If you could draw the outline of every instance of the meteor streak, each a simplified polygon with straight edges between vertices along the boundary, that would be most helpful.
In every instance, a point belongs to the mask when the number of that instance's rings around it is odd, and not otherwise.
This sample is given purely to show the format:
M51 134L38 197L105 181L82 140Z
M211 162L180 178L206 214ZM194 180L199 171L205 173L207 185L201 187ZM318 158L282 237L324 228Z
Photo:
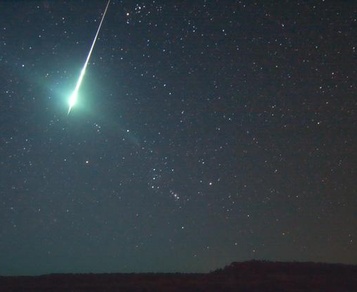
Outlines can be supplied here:
M94 47L99 33L106 14L111 0L108 0L106 7L99 25L92 44L90 50L83 67L81 71L80 75L74 90L72 94L69 99L69 107L67 115L68 114L69 114L72 108L76 103L77 102L79 89L83 80L86 70L89 61Z

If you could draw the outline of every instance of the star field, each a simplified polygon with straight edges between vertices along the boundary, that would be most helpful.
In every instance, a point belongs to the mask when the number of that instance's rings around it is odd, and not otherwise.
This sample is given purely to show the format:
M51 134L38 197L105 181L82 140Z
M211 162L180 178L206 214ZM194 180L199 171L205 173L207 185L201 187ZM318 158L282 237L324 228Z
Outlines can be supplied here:
M352 1L282 1L138 1L113 1L109 7L79 92L78 103L68 116L68 97L74 88L105 7L107 1L4 1L0 6L0 275L27 275L51 273L120 272L207 272L233 262L253 259L330 262L357 264L356 126L357 90L357 5Z

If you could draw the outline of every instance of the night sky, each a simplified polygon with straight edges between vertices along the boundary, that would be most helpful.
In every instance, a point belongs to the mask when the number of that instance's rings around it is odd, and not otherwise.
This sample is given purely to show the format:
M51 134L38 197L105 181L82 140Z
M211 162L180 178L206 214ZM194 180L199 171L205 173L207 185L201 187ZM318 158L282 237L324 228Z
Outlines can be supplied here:
M278 261L310 261L357 264L357 118L357 3L353 1L172 1L111 1L80 88L78 101L68 116L68 100L74 89L106 6L106 1L84 1L1 1L0 6L0 275L30 275L52 273L123 272L208 272L236 261L259 259Z

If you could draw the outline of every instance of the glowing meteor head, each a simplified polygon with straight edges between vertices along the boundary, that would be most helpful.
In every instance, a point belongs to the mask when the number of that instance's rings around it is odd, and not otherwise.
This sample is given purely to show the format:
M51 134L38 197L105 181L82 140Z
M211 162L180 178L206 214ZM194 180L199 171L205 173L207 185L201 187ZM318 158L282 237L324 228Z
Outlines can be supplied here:
M69 114L72 108L77 102L78 96L78 92L84 77L89 58L87 58L87 60L82 70L76 85L75 89L70 97L69 102L69 107L68 114Z
M70 97L69 101L69 105L68 114L69 114L73 106L77 103L78 96L78 92L79 91L75 90Z

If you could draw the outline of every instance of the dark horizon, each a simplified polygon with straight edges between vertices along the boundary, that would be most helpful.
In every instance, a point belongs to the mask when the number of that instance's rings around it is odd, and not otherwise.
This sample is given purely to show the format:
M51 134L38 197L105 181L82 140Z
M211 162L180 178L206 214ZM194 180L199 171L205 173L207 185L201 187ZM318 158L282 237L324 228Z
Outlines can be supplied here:
M94 275L139 275L178 275L176 274L185 275L196 275L223 274L229 273L231 269L239 271L239 269L244 269L244 267L248 267L255 268L253 267L275 266L293 266L297 267L301 266L312 267L316 267L343 268L349 268L357 270L357 264L332 263L318 262L289 261L279 261L257 260L254 259L246 261L238 262L233 261L226 265L207 272L180 272L176 271L170 272L165 271L163 272L158 271L156 272L112 272L94 273L90 272L84 273L70 273L72 272L64 273L59 272L57 273L50 273L34 275L0 275L0 277L9 278L23 277L36 278L40 277L53 276L72 276L81 275L85 276Z
M162 291L224 291L228 292L238 291L261 292L286 291L303 292L308 291L323 292L327 291L332 292L355 291L357 287L357 265L339 265L311 263L291 263L256 261L238 263L234 262L223 268L207 274L170 273L124 274L55 274L33 277L0 277L0 290L6 292L32 290L37 292L46 291L98 291L153 291L157 292Z

